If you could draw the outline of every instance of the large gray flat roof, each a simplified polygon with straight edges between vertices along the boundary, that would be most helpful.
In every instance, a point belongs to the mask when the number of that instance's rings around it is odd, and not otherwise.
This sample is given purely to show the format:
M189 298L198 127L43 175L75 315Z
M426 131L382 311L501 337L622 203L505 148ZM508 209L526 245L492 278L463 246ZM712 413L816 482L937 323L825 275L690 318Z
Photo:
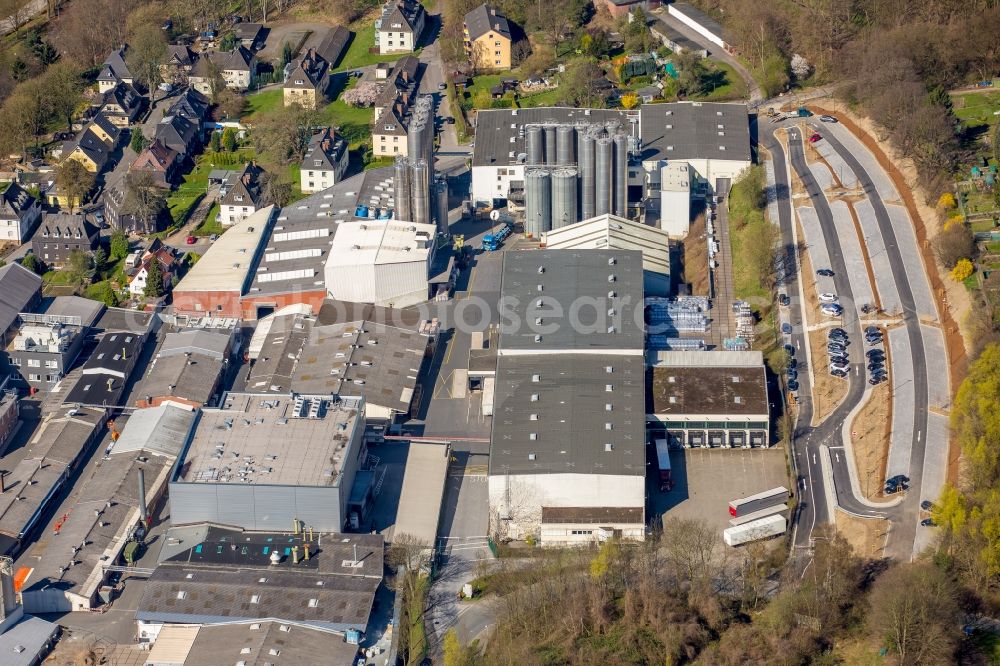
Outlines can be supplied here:
M650 392L651 398L651 413L670 416L698 415L741 416L768 415L769 407L764 365L754 367L720 367L698 366L676 367L653 367ZM707 355L714 352L701 352Z
M642 149L642 161L669 160L715 159L750 162L751 156L748 112L746 105L741 103L679 102L668 104L649 104L640 106Z
M331 487L339 484L345 458L355 453L349 443L359 416L363 417L363 399L357 398L304 397L304 414L309 414L311 405L320 405L313 418L295 416L296 398L286 394L228 393L222 407L203 409L174 481L179 483L242 484Z
M540 355L500 357L497 371L489 468L491 475L565 473L639 476L645 474L644 360L642 356Z
M223 371L222 361L212 356L192 353L190 357L183 354L178 355L158 356L149 365L140 387L136 394L136 399L152 401L158 398L172 397L199 404L205 404L211 399L220 375Z
M500 296L503 311L512 316L501 316L499 349L501 355L515 351L542 353L558 351L589 352L626 350L641 353L644 343L643 310L643 278L642 253L634 250L533 250L505 252Z

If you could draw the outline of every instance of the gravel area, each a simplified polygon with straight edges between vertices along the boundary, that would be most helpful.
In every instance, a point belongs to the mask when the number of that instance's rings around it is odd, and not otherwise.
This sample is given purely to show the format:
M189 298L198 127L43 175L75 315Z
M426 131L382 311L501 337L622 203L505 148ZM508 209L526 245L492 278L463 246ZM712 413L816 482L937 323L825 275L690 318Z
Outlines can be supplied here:
M925 358L928 365L928 404L930 408L949 409L951 401L948 374L938 372L933 369L942 368L946 363L945 344L943 332L938 328L926 325L921 325L921 334L923 342Z
M827 162L843 186L848 189L855 189L860 185L856 175L839 154L827 143L823 141L819 141L815 145L818 152Z
M833 216L842 254L844 258L848 272L848 276L855 303L858 308L864 304L875 304L875 299L864 256L853 218L847 204L842 201L833 201L829 204Z
M832 173L828 167L822 163L810 163L809 168L820 187L824 191L828 190L835 185Z
M842 145L853 154L872 180L881 198L886 201L899 201L899 196L888 175L881 167L875 157L860 140L855 137L845 126L838 124L828 124L827 127Z
M906 275L912 292L918 316L938 321L938 314L925 271L922 256L918 247L913 227L905 207L896 205L885 205L892 222L893 229L906 271Z
M804 237L799 240L804 244L809 253L812 270L831 266L828 251L816 211L810 207L801 207L796 209L803 231ZM817 293L830 292L836 292L834 281L831 277L818 276L814 274L809 277L815 277Z
M858 216L875 279L875 285L879 295L881 304L884 311L891 314L901 313L902 309L895 281L882 236L876 220L875 214L870 200L864 200L853 204Z
M889 331L888 336L891 363L889 381L893 390L893 411L891 440L886 473L887 478L901 474L909 475L912 449L915 402L913 379L914 375L913 363L906 327L898 327Z

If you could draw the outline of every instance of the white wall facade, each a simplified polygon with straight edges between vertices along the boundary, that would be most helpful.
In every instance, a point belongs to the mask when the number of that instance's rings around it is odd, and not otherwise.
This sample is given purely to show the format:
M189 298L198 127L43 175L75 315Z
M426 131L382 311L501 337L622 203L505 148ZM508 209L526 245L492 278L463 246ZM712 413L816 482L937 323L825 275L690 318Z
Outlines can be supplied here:
M405 307L426 301L428 297L428 261L414 261L413 262L384 264L369 264L350 266L327 266L325 272L326 288L333 299L350 302L371 303L384 306Z
M406 29L402 30L398 29L382 30L378 30L378 39L379 51L381 54L410 52L414 50L415 46L415 34Z
M322 191L331 187L341 180L346 169L348 161L346 149L342 155L341 160L335 165L335 169L314 169L310 170L303 166L300 171L300 188L303 193L313 193Z
M491 474L488 479L490 503L491 533L518 540L530 534L538 534L541 527L541 507L645 507L645 475L606 475L578 474ZM499 519L510 516L507 520Z
M491 166L474 166L472 170L472 201L474 205L483 206L491 204L494 198L506 198L509 194L512 181L524 181L524 165Z
M248 217L258 209L251 203L250 205L232 205L226 204L220 206L220 211L221 223L225 226L230 226Z
M620 538L628 540L643 540L645 536L645 524L619 523L605 523L600 526L582 523L541 523L539 545L556 547L571 546L584 546L600 542L612 537L605 528L609 528L614 532L620 532Z

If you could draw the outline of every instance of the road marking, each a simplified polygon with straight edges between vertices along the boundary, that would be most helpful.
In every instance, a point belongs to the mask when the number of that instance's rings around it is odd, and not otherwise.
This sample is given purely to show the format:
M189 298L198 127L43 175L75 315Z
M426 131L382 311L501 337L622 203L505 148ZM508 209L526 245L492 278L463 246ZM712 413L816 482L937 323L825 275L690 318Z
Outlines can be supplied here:
M917 436L917 442L920 442L921 440L922 435L922 431L918 431Z
M838 464L840 463L840 461L839 452L835 452L835 458Z
M452 351L454 347L454 341L456 336L453 334L449 340L444 359L443 360L442 365L447 365L450 361Z
M812 460L813 464L817 464L817 460L816 455L817 454L813 453Z

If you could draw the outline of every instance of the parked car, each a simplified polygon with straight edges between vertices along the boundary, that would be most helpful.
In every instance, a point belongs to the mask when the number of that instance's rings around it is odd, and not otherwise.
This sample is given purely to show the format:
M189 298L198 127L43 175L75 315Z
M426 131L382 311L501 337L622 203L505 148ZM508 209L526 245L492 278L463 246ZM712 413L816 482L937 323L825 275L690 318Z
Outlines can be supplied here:
M837 123L838 121L836 117L829 115L823 115L819 117L821 121L827 123Z
M799 385L797 381L793 380L789 380L787 384L789 390L792 391L796 391L799 389Z
M881 329L875 326L867 326L864 330L864 334L867 335L877 334L881 334Z
M819 293L819 299L821 302L830 303L837 301L837 295L833 293L829 292Z
M880 362L872 362L867 365L868 371L876 375L876 371L880 370L884 371L884 365Z
M887 380L885 376L880 376L876 377L874 376L868 379L868 383L873 386L875 386Z
M212 234L209 239L211 242L215 242L218 238L218 235L216 234Z
M847 377L848 372L845 370L830 369L830 375L842 378Z
M185 241L187 245L194 245L197 241L196 237L194 236L188 236Z
M867 344L872 345L877 345L883 343L883 338L880 336L876 337L872 336L866 336L865 340Z
M780 306L788 307L790 304L790 298L787 294L781 293L778 298Z
M929 500L923 500L921 503L920 507L922 510L929 511L933 509L933 503Z
M920 525L926 527L930 527L935 525L932 518L927 518L922 520L921 519Z
M831 363L829 367L830 371L841 371L845 372L849 371L849 364L841 364Z
M782 333L787 334L791 334L792 332L792 327L790 323L785 322L781 324L781 329Z
M438 86L438 90L441 91L445 91L447 88L447 84L442 82Z
M793 380L797 379L797 370L793 368L789 368L786 370L786 374L788 378L788 379Z
M813 133L809 138L809 142L811 143L815 143L821 140L822 136L817 133Z
M825 268L816 270L816 274L820 276L830 277L834 277L834 273L831 269Z
M843 364L849 363L849 358L847 355L830 353L829 359L830 363Z
M828 341L835 342L846 345L849 344L849 339L846 334L838 333L834 331L828 332Z
M791 356L794 357L796 351L794 346L790 344L785 344L784 347L785 351Z
M844 328L836 327L831 329L830 330L830 335L834 335L843 336L845 339L848 335Z
M866 352L866 357L872 360L885 358L885 353L880 349L871 349Z
M840 316L843 312L843 308L839 305L835 303L825 303L820 307L822 314L829 316Z

